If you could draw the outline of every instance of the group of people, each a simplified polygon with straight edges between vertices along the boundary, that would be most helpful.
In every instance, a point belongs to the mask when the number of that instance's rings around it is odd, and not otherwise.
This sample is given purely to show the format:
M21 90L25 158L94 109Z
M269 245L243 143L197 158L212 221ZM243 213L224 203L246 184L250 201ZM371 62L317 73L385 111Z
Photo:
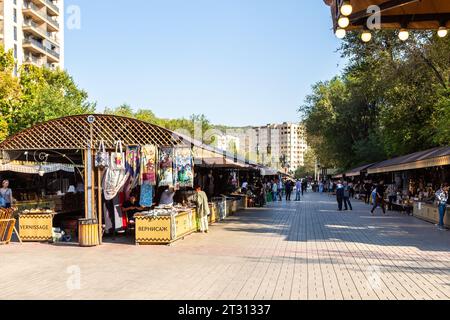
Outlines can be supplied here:
M265 191L268 199L273 202L282 201L284 196L286 201L292 201L292 196L295 191L295 201L301 201L301 197L307 192L308 183L306 179L301 180L299 179L295 180L287 179L284 182L280 179L275 180L267 181L265 185Z

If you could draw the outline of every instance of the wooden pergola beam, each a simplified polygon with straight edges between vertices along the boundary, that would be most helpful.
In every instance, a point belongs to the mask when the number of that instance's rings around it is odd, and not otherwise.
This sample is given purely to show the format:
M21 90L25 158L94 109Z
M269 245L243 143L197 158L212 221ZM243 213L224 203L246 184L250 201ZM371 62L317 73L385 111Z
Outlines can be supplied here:
M381 13L394 9L414 3L415 3L421 0L389 0L385 2L378 5L380 7L380 11ZM366 12L368 11L366 10L362 10L353 14L349 17L351 23L354 24L356 21L364 19L370 16L371 14Z
M450 13L441 13L437 14L427 14L405 15L387 15L381 16L381 24L391 24L395 23L406 24L406 25L413 22L436 22L443 25L450 21ZM365 25L365 20L361 19L356 22L351 25L353 26L361 26Z

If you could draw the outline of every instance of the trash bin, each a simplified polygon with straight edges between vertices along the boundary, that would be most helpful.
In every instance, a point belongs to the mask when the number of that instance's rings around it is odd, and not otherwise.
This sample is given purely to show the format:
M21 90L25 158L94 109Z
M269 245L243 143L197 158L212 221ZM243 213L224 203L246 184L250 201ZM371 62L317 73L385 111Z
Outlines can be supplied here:
M79 243L80 247L93 247L99 245L99 225L97 219L79 219L78 230Z

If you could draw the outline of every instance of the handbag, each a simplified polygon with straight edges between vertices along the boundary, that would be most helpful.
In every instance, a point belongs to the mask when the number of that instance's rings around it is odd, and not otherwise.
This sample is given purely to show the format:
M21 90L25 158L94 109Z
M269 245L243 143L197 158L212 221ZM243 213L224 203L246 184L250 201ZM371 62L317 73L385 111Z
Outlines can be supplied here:
M122 143L120 140L116 142L115 146L115 150L116 151L111 154L110 164L110 168L113 170L124 170L125 168L125 153L124 155Z
M95 159L95 167L105 168L109 166L110 164L109 154L110 153L106 152L104 142L105 141L101 140Z

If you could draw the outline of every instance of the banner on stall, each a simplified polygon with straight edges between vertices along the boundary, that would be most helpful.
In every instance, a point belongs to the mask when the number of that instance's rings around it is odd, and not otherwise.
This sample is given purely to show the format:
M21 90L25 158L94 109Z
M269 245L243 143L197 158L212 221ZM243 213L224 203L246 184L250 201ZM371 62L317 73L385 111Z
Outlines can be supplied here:
M194 174L193 171L193 157L191 148L187 147L181 147L175 149L174 164L174 172L175 184L181 187L193 187Z
M147 183L153 186L157 185L157 170L156 166L157 154L157 147L153 145L145 145L147 146L142 146L141 151L141 184Z
M159 186L171 186L174 184L173 165L173 148L164 147L166 148L160 148L159 159Z

